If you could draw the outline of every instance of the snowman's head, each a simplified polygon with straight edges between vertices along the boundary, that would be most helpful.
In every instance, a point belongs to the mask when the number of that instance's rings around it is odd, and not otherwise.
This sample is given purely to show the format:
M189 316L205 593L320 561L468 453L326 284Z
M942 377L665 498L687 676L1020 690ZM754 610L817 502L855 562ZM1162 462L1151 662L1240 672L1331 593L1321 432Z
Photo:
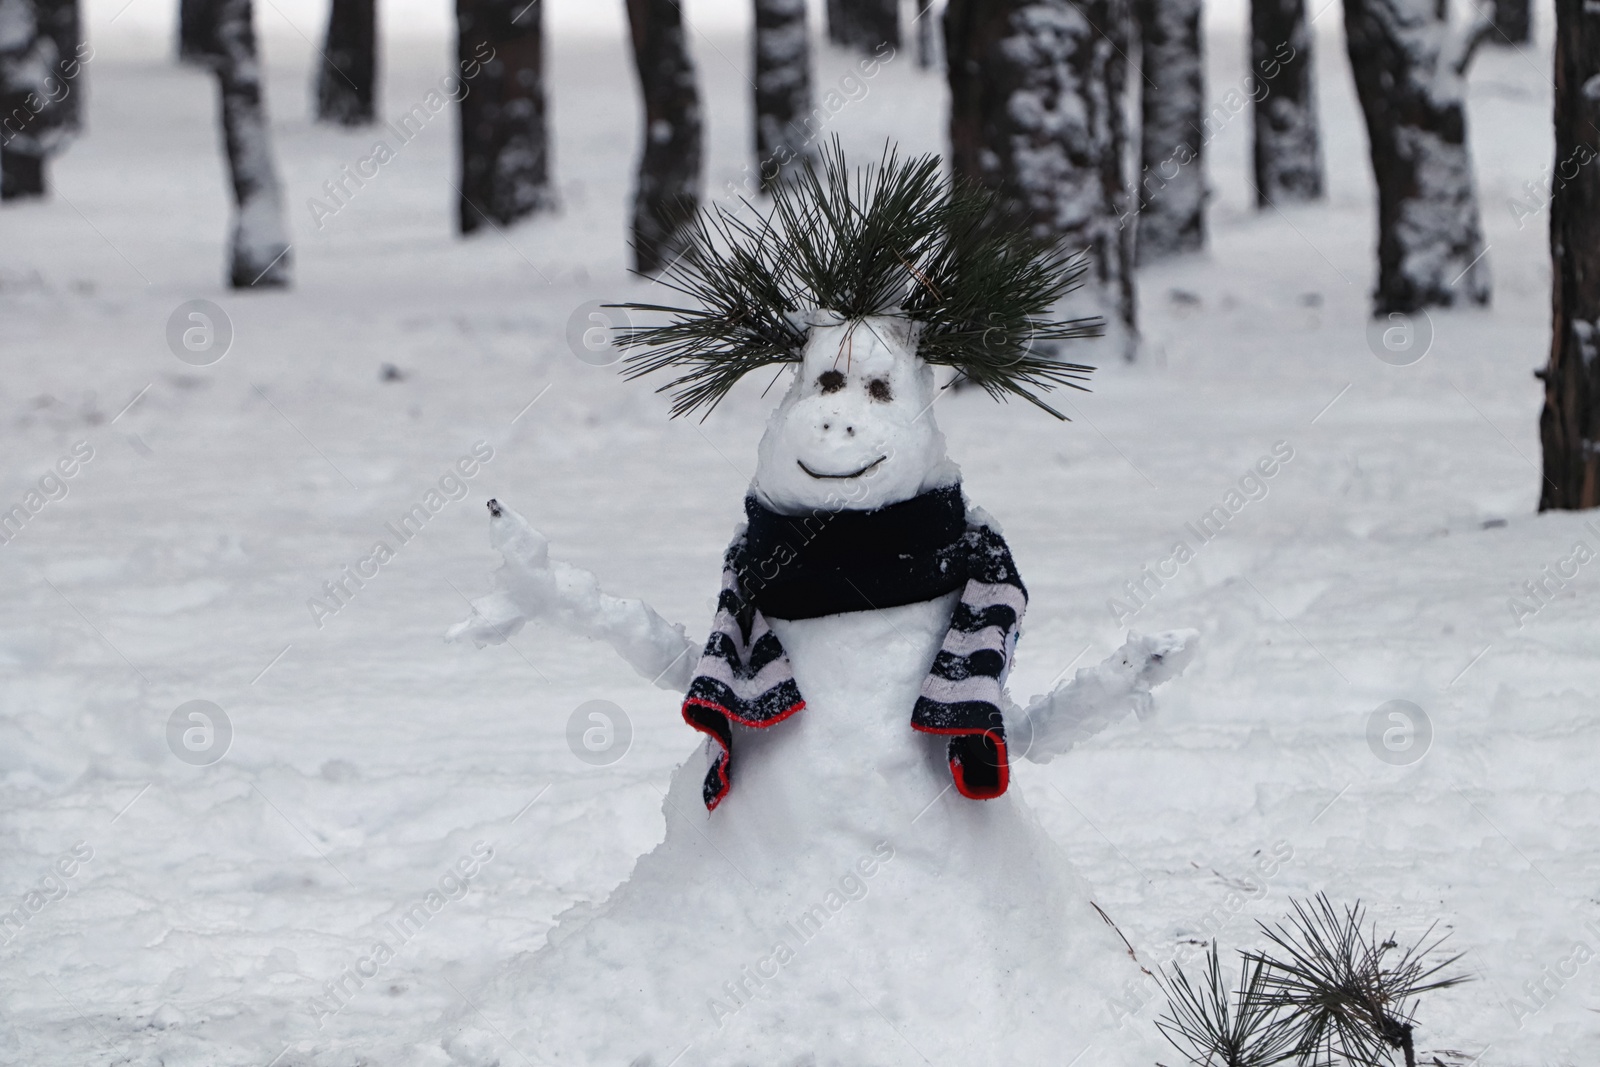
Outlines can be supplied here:
M641 302L618 305L667 322L622 329L629 378L664 371L676 373L660 390L673 394L673 416L715 407L744 376L777 364L796 366L790 388L765 430L752 491L777 511L872 510L957 481L932 413L935 366L944 366L997 399L1020 397L1063 419L1040 395L1060 386L1078 388L1094 368L1060 359L1060 344L1101 333L1101 319L1060 319L1057 307L1089 269L1082 257L1033 232L990 191L941 177L942 161L935 155L904 161L888 150L879 164L851 171L836 140L820 161L774 189L772 211L754 222L730 210L699 214L678 238L684 247L661 281L699 306L673 307Z
M789 390L770 419L761 442L753 490L762 503L776 511L793 514L818 510L871 510L913 497L929 489L957 482L960 473L946 455L945 441L932 416L936 392L933 369L915 354L918 324L902 317L877 316L844 322L836 313L813 313L807 342Z

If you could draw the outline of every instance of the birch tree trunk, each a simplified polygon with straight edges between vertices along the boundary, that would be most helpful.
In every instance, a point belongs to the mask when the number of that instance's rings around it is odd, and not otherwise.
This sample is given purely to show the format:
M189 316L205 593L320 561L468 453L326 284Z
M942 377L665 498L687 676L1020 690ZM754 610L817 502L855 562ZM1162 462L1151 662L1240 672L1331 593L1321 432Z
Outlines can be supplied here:
M1344 0L1347 45L1367 130L1378 195L1378 280L1374 295L1374 314L1407 313L1428 306L1489 303L1490 289L1463 106L1465 73L1476 48L1491 28L1485 20L1457 33L1432 0Z
M899 5L898 0L827 0L826 7L827 30L830 41L840 46L875 55L885 43L896 49L900 48Z
M213 0L214 68L219 88L222 131L236 208L230 250L229 282L233 288L283 287L289 285L291 263L281 188L273 163L253 23L252 0Z
M1083 299L1111 320L1126 358L1133 358L1137 342L1132 262L1134 209L1124 173L1128 135L1123 110L1129 14L1122 0L951 0L945 14L946 61L951 91L951 157L953 173L992 188L1040 235L1088 252L1093 281Z
M542 22L544 0L456 0L457 55L464 80L470 80L470 88L460 99L460 169L458 223L462 234L471 234L486 225L507 225L532 213L553 208L555 200L550 184Z
M81 127L80 19L76 0L0 0L0 199L9 200L42 197L47 193L46 160L65 149Z
M1305 0L1251 0L1251 28L1253 156L1256 199L1258 208L1320 200L1324 195L1324 169L1316 104L1313 61L1314 45L1306 14Z
M1550 243L1552 263L1552 335L1550 361L1540 375L1545 383L1545 403L1540 422L1544 470L1540 510L1600 507L1600 160L1600 19L1583 0L1556 0L1555 87L1555 161L1550 208Z
M810 53L805 0L755 0L754 61L754 138L760 186L765 193L818 154L804 123L811 109Z
M667 267L685 247L689 224L699 207L701 188L702 120L693 67L687 46L678 0L627 0L631 38L643 99L642 145L631 225L636 271L654 275Z
M376 114L377 50L376 0L332 0L316 87L318 120L345 126L359 126L374 123Z
M1206 185L1202 163L1205 114L1200 0L1135 0L1133 7L1142 44L1141 135L1138 223L1136 233L1138 263L1146 263L1204 248Z

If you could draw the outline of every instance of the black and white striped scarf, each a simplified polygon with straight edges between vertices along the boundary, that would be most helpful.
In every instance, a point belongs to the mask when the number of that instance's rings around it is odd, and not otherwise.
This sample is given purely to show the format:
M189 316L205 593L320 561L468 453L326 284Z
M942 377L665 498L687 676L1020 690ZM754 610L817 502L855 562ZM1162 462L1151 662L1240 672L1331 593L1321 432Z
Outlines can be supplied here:
M1009 774L1001 694L1028 597L1004 539L991 526L967 520L959 486L950 486L874 511L817 512L807 516L779 516L751 497L745 501L749 521L727 550L714 625L683 705L684 719L721 747L704 781L703 800L713 810L731 788L733 724L766 729L805 707L784 648L765 618L809 618L849 611L880 609L933 599L958 589L963 590L949 629L909 717L913 730L949 736L948 759L956 788L967 798L990 799L1006 792Z

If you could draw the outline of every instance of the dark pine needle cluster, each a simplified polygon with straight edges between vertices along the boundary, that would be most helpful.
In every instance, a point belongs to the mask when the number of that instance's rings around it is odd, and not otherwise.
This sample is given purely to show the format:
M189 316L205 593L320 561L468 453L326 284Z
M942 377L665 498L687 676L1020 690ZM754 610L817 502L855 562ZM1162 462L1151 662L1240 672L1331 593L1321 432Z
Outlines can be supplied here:
M1169 1003L1157 1026L1188 1061L1201 1067L1263 1067L1292 1059L1299 1067L1388 1067L1397 1057L1408 1067L1417 1067L1414 1033L1417 999L1423 994L1465 982L1465 976L1444 974L1461 956L1437 957L1444 938L1432 938L1433 926L1409 947L1401 948L1394 936L1382 937L1366 923L1361 903L1339 909L1320 893L1312 902L1293 901L1293 914L1283 923L1260 928L1273 947L1261 952L1242 953L1239 984L1232 988L1223 976L1215 943L1211 946L1203 979L1193 982L1179 967L1159 979Z
M769 365L800 362L806 339L806 312L822 308L852 320L874 315L903 315L922 324L917 353L929 364L948 366L998 400L1015 394L1064 419L1037 394L1062 386L1082 389L1093 367L1058 359L1059 343L1102 333L1101 318L1052 318L1055 303L1080 284L1088 267L1083 256L1036 237L1003 210L991 192L943 177L937 155L903 160L887 148L879 163L851 172L837 138L820 160L774 190L771 211L753 220L723 208L697 216L686 251L660 280L695 303L691 308L636 302L617 305L648 316L669 315L666 324L630 326L620 331L630 379L664 370L677 374L659 390L673 394L673 416L712 409L745 374Z

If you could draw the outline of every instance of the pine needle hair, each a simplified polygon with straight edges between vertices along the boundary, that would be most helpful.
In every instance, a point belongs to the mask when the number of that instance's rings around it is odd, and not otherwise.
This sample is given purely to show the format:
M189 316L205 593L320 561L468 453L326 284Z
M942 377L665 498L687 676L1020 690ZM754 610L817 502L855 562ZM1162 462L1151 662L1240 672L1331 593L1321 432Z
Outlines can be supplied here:
M813 311L833 312L849 322L880 315L900 315L918 324L917 355L930 365L947 366L997 400L1017 395L1065 421L1040 395L1062 386L1082 390L1094 367L1060 360L1056 350L1065 341L1102 335L1103 318L1053 318L1053 305L1080 285L1089 267L1083 255L1030 232L992 193L973 184L944 178L936 154L904 159L888 147L878 163L851 172L837 137L820 159L774 190L771 211L752 220L724 208L699 213L691 223L684 253L660 278L663 285L695 302L695 308L631 302L611 306L670 318L665 324L627 327L619 331L629 380L660 371L678 372L657 391L672 394L672 417L713 409L743 376L767 366L800 363Z

